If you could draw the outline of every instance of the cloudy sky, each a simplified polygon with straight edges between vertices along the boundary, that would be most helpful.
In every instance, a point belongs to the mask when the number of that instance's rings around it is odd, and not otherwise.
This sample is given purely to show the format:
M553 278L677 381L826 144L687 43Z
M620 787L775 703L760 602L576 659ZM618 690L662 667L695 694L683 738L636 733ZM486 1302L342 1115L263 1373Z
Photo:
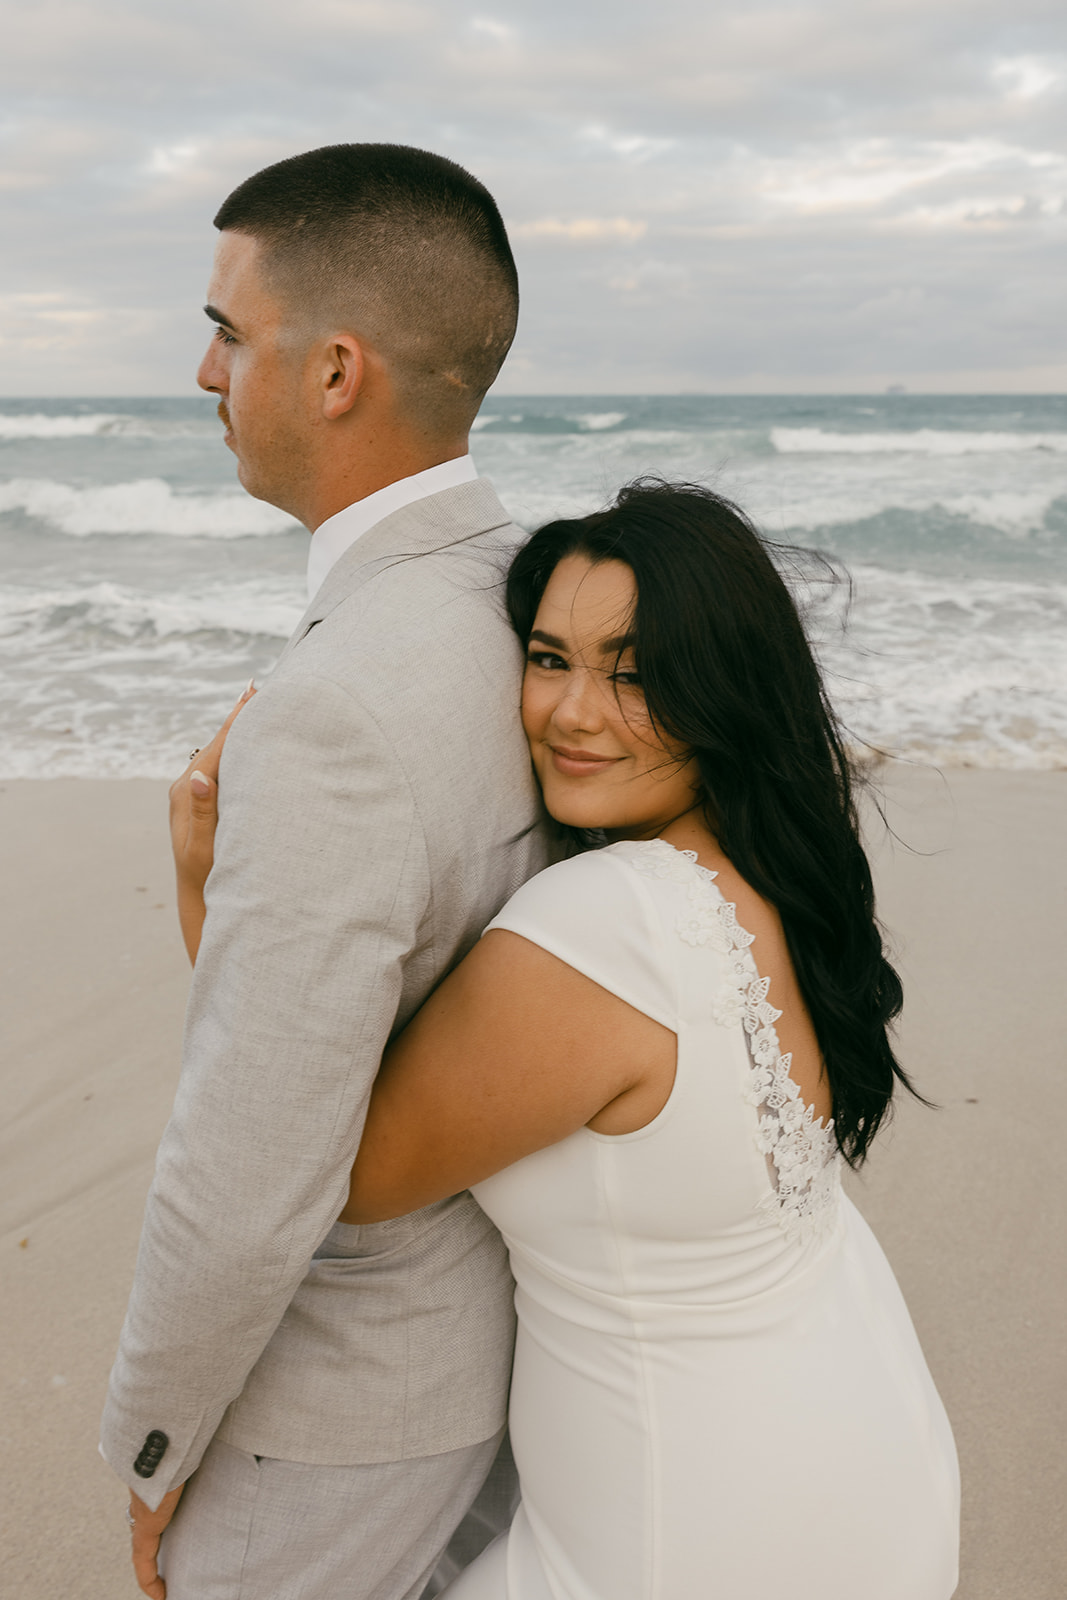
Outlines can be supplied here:
M525 293L520 334L499 388L515 393L859 392L901 383L920 391L1067 390L1067 9L1061 0L483 0L101 0L2 0L0 391L10 396L192 393L217 203L248 172L298 150L343 140L383 139L427 146L466 164L495 192L513 236Z

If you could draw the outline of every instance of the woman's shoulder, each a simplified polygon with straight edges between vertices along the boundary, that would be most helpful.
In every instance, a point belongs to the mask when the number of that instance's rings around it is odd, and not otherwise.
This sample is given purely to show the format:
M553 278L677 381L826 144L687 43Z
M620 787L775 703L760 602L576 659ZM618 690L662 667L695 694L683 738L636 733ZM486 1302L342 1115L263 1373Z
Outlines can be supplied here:
M531 877L510 899L503 910L541 908L581 901L591 893L630 900L648 893L647 886L655 883L679 885L687 895L699 894L716 876L698 865L695 852L679 850L662 838L647 840L627 840L588 849L556 862Z
M673 1029L678 1022L678 988L673 943L666 938L656 883L690 883L694 874L693 861L662 841L625 841L584 852L553 864L533 877L515 893L485 931L501 929L522 935Z
M632 900L641 893L639 886L641 878L664 877L664 854L679 861L679 853L660 840L647 841L624 841L590 848L555 862L526 881L511 897L501 913L539 911L588 903L589 895L616 900Z

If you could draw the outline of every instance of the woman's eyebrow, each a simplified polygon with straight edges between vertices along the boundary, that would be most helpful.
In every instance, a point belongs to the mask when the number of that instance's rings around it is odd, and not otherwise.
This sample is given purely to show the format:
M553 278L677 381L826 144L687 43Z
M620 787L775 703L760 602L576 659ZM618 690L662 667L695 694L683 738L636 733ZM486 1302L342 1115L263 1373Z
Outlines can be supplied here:
M603 656L618 656L634 646L635 636L631 631L600 641L596 647ZM534 629L529 636L529 644L536 642L557 650L566 651L568 647L563 639L539 629Z

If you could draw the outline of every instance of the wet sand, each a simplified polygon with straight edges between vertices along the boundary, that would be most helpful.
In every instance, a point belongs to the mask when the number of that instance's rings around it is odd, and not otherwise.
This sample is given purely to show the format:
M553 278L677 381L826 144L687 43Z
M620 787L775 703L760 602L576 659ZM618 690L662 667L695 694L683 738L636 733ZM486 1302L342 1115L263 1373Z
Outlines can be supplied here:
M871 827L881 912L892 933L909 994L900 1042L904 1062L939 1111L905 1104L852 1191L893 1261L957 1434L964 1479L964 1564L958 1600L1061 1600L1067 1557L1067 1417L1062 1352L1067 1293L1062 1263L1067 1201L1058 1163L1067 1131L1063 1092L1067 1000L1061 972L1067 950L1067 773L935 772L896 768L886 780L891 824L910 851ZM0 1566L3 1592L21 1600L132 1600L138 1592L128 1571L123 1488L96 1454L96 1426L132 1271L154 1150L174 1092L188 971L174 915L163 783L76 781L0 784L1 971L4 985L3 1128L0 1132L0 1409L4 1464Z

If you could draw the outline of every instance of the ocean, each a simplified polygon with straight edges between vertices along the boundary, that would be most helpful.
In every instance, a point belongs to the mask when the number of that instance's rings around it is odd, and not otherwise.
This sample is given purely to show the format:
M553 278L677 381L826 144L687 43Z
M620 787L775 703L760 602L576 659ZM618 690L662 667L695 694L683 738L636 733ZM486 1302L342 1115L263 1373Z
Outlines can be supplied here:
M835 704L854 743L940 766L1067 767L1067 396L930 397L890 394L879 397L489 397L475 426L472 453L522 526L601 506L623 482L645 473L710 484L741 504L771 540L825 551L850 573L851 585L804 585L800 595ZM0 401L0 777L169 777L184 769L190 748L206 741L251 675L263 680L305 605L306 531L240 489L209 397L182 399Z

